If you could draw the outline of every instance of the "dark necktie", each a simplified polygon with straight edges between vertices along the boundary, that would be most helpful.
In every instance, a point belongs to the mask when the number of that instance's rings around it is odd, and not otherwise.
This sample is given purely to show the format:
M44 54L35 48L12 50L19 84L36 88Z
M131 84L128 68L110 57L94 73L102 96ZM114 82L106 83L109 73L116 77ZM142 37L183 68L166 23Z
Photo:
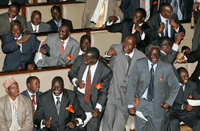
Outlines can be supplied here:
M128 62L128 67L130 64L132 59L131 59L129 55L126 55Z
M56 97L57 100L56 105L57 113L59 117L60 105L60 99L59 101L60 97Z
M168 20L166 20L165 31L165 37L168 37Z
M90 96L89 98L90 94L91 82L91 69L90 71L91 66L89 66L88 71L86 78L86 82L85 93L84 98L86 102L89 102L90 100Z
M152 100L154 96L154 67L153 69L154 64L151 64L150 74L151 76L149 84L148 89L147 99L150 101L152 101Z

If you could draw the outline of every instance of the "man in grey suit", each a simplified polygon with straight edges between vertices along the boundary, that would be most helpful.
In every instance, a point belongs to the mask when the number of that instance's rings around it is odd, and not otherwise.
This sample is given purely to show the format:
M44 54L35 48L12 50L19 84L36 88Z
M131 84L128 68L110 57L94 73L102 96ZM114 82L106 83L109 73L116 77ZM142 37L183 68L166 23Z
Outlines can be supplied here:
M148 58L143 58L136 61L131 71L130 76L128 82L128 86L126 98L126 101L128 105L129 110L129 114L133 115L137 115L138 111L142 112L147 121L137 116L135 118L135 130L138 131L160 131L163 129L164 123L164 117L167 110L173 103L176 97L179 90L179 84L178 80L173 72L172 66L171 65L160 60L159 61L160 54L160 50L158 45L156 44L150 44L148 47L147 52ZM134 98L139 98L139 103L137 107L133 107L135 103Z
M21 25L22 29L26 29L26 18L20 15L19 16L20 9L20 5L18 3L14 2L13 2L11 6L9 8L8 12L4 13L0 15L0 36L1 36L9 32L10 30L10 22L14 21L12 20L17 20L21 22Z
M107 53L105 57L107 58L105 59L110 61L110 67L113 71L113 78L112 78L108 93L108 99L104 116L102 129L104 130L102 131L125 131L125 125L129 116L127 104L125 102L125 95L126 97L128 79L132 68L136 60L146 56L142 52L136 49L136 45L137 39L136 35L131 34L126 37L125 41L121 44L116 44L112 45Z
M33 10L31 17L31 21L27 22L27 26L28 30L32 32L33 33L48 32L52 31L51 30L51 26L49 24L42 22L41 21L41 12L37 10L35 10L34 12Z
M80 45L74 38L70 37L71 31L70 32L70 27L66 25L62 25L64 26L61 26L58 32L59 33L53 34L48 35L48 36L45 42L49 47L50 49L50 56L48 56L42 55L42 59L41 59L37 62L37 66L40 67L44 67L55 66L64 65L73 64L73 63L75 59L78 55L80 49Z

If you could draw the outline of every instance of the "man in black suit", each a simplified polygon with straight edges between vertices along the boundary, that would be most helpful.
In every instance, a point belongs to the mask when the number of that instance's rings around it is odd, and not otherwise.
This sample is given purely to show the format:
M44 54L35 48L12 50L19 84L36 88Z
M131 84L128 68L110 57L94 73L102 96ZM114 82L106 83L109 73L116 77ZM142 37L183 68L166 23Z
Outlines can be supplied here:
M58 31L59 29L62 25L66 25L70 27L70 30L74 29L73 28L72 23L71 21L67 19L61 18L61 9L58 5L54 5L51 9L51 14L53 19L51 19L51 20L47 22L50 26L51 24L52 31Z
M81 130L78 126L78 125L83 124L83 119L84 121L86 117L84 112L80 106L79 102L74 91L71 91L64 88L64 83L62 78L57 76L52 81L52 88L41 95L39 96L37 110L35 113L34 118L33 116L34 124L39 128L44 130L45 131L81 131Z
M173 42L175 39L175 33L177 33L182 32L182 36L186 35L185 34L185 30L181 24L180 23L178 19L177 15L172 13L172 6L168 4L165 3L160 6L160 13L157 14L151 17L147 22L154 32L152 32L154 37L153 40L154 43L157 43L159 38L164 36L172 38Z
M84 110L86 113L91 114L93 113L92 117L85 127L84 128L85 131L99 131L99 128L102 117L103 116L106 104L109 85L112 77L112 73L111 69L107 66L107 64L100 60L99 57L99 52L97 48L93 47L91 47L85 52L84 56L82 55L78 56L75 61L72 67L68 73L68 76L70 80L74 85L75 90L77 94L81 106Z
M109 32L121 32L122 34L122 38L121 42L123 42L128 35L131 34L135 34L137 37L137 49L138 49L144 53L145 53L145 48L150 42L152 35L152 30L149 25L145 22L144 21L146 17L146 11L144 9L140 8L138 8L134 13L133 17L132 15L132 20L123 21L120 23L115 23L117 24L111 23L112 21L107 22L106 25L107 25L106 28Z
M4 62L3 71L25 69L25 65L27 62L34 63L35 66L34 60L35 54L37 52L40 45L40 41L38 40L34 34L31 34L22 32L22 29L20 21L16 20L15 20L11 22L11 31L6 34L2 36L2 50L6 55ZM42 53L46 55L50 55L49 54L50 49L49 49L48 45L45 44L41 46L40 51Z
M23 4L28 4L29 3L28 0L1 0L0 3L0 5L8 5L12 3L15 2L17 2L22 5L22 4L25 5ZM9 3L10 1L11 3Z
M124 19L132 19L132 17L134 13L137 8L144 8L146 11L148 15L147 16L147 21L149 17L157 13L157 0L126 0L122 0L120 7L120 8L124 14ZM144 4L142 4L143 2L144 1Z
M187 100L189 99L194 100L200 100L200 96L197 91L197 88L196 83L192 82L193 81L188 80L189 76L187 71L185 68L181 67L177 69L177 71L179 75L180 87L179 92L172 106L169 110L170 115L169 116L169 121L170 119L169 126L170 131L180 131L180 122L182 121L187 125L192 128L193 131L199 131L200 127L200 106L193 106L189 104Z

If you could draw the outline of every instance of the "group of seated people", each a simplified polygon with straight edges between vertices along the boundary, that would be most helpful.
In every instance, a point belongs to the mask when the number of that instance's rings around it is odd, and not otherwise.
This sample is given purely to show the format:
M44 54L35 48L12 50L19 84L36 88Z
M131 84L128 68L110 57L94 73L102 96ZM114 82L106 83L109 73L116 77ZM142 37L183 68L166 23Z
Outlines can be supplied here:
M110 32L122 32L122 37L121 44L112 44L105 54L105 58L101 58L99 50L95 47L91 47L91 39L89 35L82 36L79 44L75 39L70 36L73 28L71 21L61 18L61 8L55 4L51 9L53 19L46 23L41 22L41 13L37 10L32 12L31 21L26 23L26 19L19 15L20 8L18 4L14 2L11 5L8 12L0 15L0 20L5 19L5 21L0 23L0 33L2 36L2 50L6 55L4 62L3 71L9 71L25 69L30 69L66 65L72 65L68 74L69 80L74 86L74 92L64 88L64 78L58 76L53 79L51 89L43 93L39 92L40 84L39 78L32 76L27 79L27 90L19 94L19 86L13 77L9 77L3 84L7 93L8 94L0 98L0 130L23 131L41 130L48 131L99 131L101 120L102 122L102 131L124 131L129 114L134 116L135 131L175 131L180 130L179 124L182 121L195 131L199 131L200 127L200 111L199 106L194 106L189 104L188 99L193 100L200 100L200 66L199 62L189 81L189 76L188 71L182 67L175 69L174 62L181 63L200 61L200 48L199 43L194 43L198 46L191 52L189 47L183 47L183 51L179 53L178 48L186 33L177 16L174 12L171 3L162 3L159 8L159 12L153 15L148 12L158 3L154 2L152 7L147 11L142 2L134 12L131 20L127 18L123 19L127 14L121 11L114 0L96 1L87 0L83 15L82 24L82 28L99 28L104 27ZM48 31L58 31L58 33L49 34L44 42L40 42L33 33L44 32ZM200 12L197 9L200 3L195 2L192 9L195 14ZM102 6L105 13L101 14ZM127 1L123 0L121 6ZM35 61L35 55L38 51L37 57ZM142 112L144 118L140 118ZM152 1L148 2L145 3L152 4ZM99 6L94 6L95 2ZM197 22L197 30L199 25Z

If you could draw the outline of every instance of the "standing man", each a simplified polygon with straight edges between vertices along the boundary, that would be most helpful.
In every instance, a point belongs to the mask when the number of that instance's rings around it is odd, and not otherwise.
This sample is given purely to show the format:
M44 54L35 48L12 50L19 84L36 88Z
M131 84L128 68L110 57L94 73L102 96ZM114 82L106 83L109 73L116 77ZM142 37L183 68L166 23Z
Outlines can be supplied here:
M17 20L21 22L22 30L26 29L26 18L20 15L19 16L20 8L21 8L19 4L20 3L14 2L9 8L8 12L4 13L0 15L0 36L1 36L9 32L11 28L10 24L13 20ZM4 0L0 0L2 1Z
M128 86L126 98L126 101L128 105L129 110L129 114L134 115L136 115L136 111L140 111L148 121L145 120L138 117L138 116L134 117L135 119L135 130L138 131L160 131L163 129L164 123L164 117L167 110L173 103L176 97L179 90L179 84L178 80L173 72L172 66L171 65L160 60L159 61L160 53L160 49L158 45L156 44L150 44L148 47L147 52L148 58L143 58L136 61L131 71L130 76L128 82ZM135 103L134 98L138 98L139 100L139 104L137 107L133 107Z
M25 66L27 62L33 63L36 66L34 62L35 53L37 52L40 45L40 41L38 40L34 34L31 34L22 32L22 29L20 21L16 20L15 20L11 22L11 31L3 36L2 37L2 50L6 55L4 62L3 71L16 70L23 69L27 68ZM40 52L45 55L49 55L49 48L47 44L41 45Z
M42 55L42 58L37 62L37 66L40 67L46 67L64 65L73 64L74 61L78 55L80 49L80 45L74 38L70 37L71 34L70 27L66 25L62 25L58 32L59 33L53 34L49 34L46 40L45 39L45 43L49 46L50 50L50 56Z
M43 22L41 22L41 17L42 19L41 14L41 12L37 10L35 10L34 12L33 10L31 17L31 21L27 22L27 26L28 30L32 32L33 33L48 32L52 31L51 30L51 26L50 25Z
M106 58L106 60L109 60L110 68L112 69L113 73L113 78L112 78L108 93L108 99L104 116L103 121L103 126L102 124L103 131L125 131L125 125L127 121L129 115L128 111L128 107L125 101L126 101L126 96L128 80L131 70L136 60L146 56L139 50L136 49L137 36L130 34L132 35L128 35L123 44L116 44L112 45L107 53Z
M18 131L16 130L25 131L32 131L33 127L33 118L32 113L31 102L28 98L24 96L19 94L19 89L18 84L14 78L13 77L9 77L8 80L7 78L3 84L7 93L8 94L0 98L0 130L3 131Z
M84 112L80 106L78 100L74 91L71 91L64 88L64 83L62 78L60 77L55 77L52 81L52 88L41 95L39 96L38 103L37 111L35 112L34 119L34 124L39 128L44 130L45 131L81 131L81 129L77 126L81 125L86 117Z
M59 30L61 26L66 25L70 28L70 32L73 28L72 23L71 21L67 19L61 18L61 9L58 5L54 5L51 9L51 14L53 19L52 19L46 23L52 26L51 27L52 31L57 31Z
M102 117L103 116L106 104L109 85L112 78L112 73L111 69L107 66L107 64L100 60L99 57L99 51L96 47L91 47L86 51L84 55L78 56L69 72L68 71L68 76L70 80L73 84L78 98L80 102L80 104L84 111L89 114L93 114L92 117L84 128L85 131L99 131L100 124Z

